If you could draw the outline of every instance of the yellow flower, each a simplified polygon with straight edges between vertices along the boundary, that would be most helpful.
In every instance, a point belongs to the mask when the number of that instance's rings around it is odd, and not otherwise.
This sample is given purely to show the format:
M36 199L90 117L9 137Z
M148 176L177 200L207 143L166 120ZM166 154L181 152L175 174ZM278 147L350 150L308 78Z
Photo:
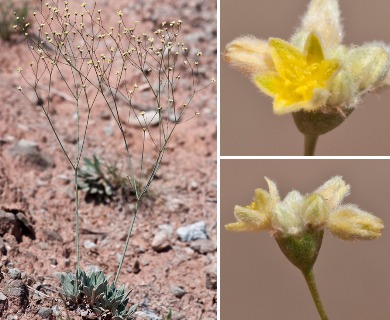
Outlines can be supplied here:
M254 79L255 84L265 93L275 98L274 103L274 113L281 114L288 112L297 111L302 109L311 110L315 109L319 105L324 104L329 95L329 91L326 88L330 78L333 76L338 69L339 65L338 61L334 59L330 60L325 60L320 40L313 32L307 39L304 52L302 52L285 41L275 38L269 40L270 53L274 63L276 71L271 71L255 74Z
M339 6L337 0L311 0L306 14L303 18L301 26L288 42L272 37L268 42L249 36L240 37L228 44L224 55L227 62L241 71L250 75L254 83L266 94L274 98L274 113L279 114L301 111L321 111L325 114L335 110L345 117L365 93L390 83L390 61L387 46L377 42L358 47L354 46L348 47L341 44L343 32L341 23Z
M374 239L380 236L384 226L381 219L350 204L342 205L343 200L350 193L350 188L341 177L336 176L326 181L323 185L313 192L304 196L297 191L292 191L281 201L276 185L272 180L265 178L268 184L269 190L256 189L253 203L247 207L235 206L234 211L237 222L231 223L225 226L228 231L252 231L256 232L268 229L275 238L300 237L326 228L334 235L345 240L357 240Z

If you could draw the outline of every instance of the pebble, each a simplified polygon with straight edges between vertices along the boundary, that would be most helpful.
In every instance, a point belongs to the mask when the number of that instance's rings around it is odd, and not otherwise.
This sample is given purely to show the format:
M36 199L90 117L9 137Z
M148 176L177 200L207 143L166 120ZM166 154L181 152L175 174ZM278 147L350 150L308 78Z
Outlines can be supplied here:
M7 300L7 299L6 295L2 292L0 292L0 301L3 302Z
M165 231L161 230L157 232L154 237L151 244L153 250L157 252L160 252L168 250L171 246L170 242L170 238L168 234Z
M26 161L32 164L37 166L42 169L46 169L53 166L53 161L51 157L47 154L42 153L39 149L38 144L34 141L30 140L20 139L16 144L10 151L11 155L23 157Z
M168 197L166 201L165 206L170 212L176 212L181 211L184 207L184 203L179 199Z
M12 280L8 282L5 286L5 288L4 293L10 298L14 298L17 300L18 306L24 307L27 306L28 300L28 291L25 285L22 280L16 279L18 280Z
M170 287L169 292L174 295L174 296L178 298L182 298L186 293L185 289L183 287L174 285Z
M201 239L191 242L191 248L197 252L203 254L216 251L217 247L216 243L214 241L207 239Z
M171 245L171 238L173 234L173 226L172 226L168 224L163 224L158 226L159 230L155 235L152 241L151 247L157 252L161 252L170 249Z
M52 241L63 242L63 238L62 237L57 231L46 229L44 229L43 232L45 236L45 240L48 241Z
M0 252L2 255L6 255L7 252L5 243L2 237L0 235Z
M113 135L114 131L114 127L112 125L108 125L104 127L103 130L105 134L107 137L111 137Z
M42 317L40 318L47 319L52 315L53 311L51 308L44 307L40 307L38 311L38 315Z
M206 281L205 285L207 289L212 290L216 290L217 288L217 267L214 265L206 270Z
M86 240L83 242L83 246L87 249L92 249L98 246L92 241L90 240Z
M9 232L12 234L16 233L20 234L20 230L17 230L18 225L16 217L16 215L10 212L5 212L7 211L0 210L0 235L2 236Z
M176 232L179 237L181 241L186 242L194 241L200 239L208 239L208 236L206 230L206 223L203 221L201 221L196 223L178 228Z
M17 279L21 279L21 271L15 268L12 268L8 270L8 274L11 278L15 280Z
M161 320L161 317L155 313L151 310L142 310L144 311L139 311L135 313L135 317L136 316L142 319L155 320Z

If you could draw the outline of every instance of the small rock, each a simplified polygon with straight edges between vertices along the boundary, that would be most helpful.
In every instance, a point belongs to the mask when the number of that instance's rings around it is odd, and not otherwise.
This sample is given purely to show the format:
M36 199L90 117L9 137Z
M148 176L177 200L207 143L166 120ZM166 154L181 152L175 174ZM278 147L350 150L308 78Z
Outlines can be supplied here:
M0 252L2 255L6 255L7 252L5 243L2 237L0 235Z
M0 147L2 144L11 143L15 140L15 137L8 135L4 137L1 137L0 140Z
M0 302L3 302L7 300L7 298L2 291L1 293L0 291Z
M205 254L207 253L216 251L217 247L215 242L211 240L205 239L198 239L200 240L193 241L191 244L191 248L197 252L202 253L200 254Z
M106 111L102 111L100 114L100 118L103 120L110 120L111 116L112 116L110 112Z
M198 189L198 185L199 186L197 182L196 181L192 181L190 184L190 186L191 190L195 190Z
M63 238L62 237L57 231L46 229L43 230L43 231L45 238L46 241L52 241L63 242Z
M146 310L148 309L141 311L137 311L135 314L135 316L139 317L140 319L155 320L161 320L161 317L159 316L151 310Z
M177 212L182 210L184 206L184 203L179 199L168 197L166 201L165 206L169 211L173 212Z
M45 169L53 166L53 161L51 157L47 154L42 153L39 149L37 144L35 141L27 140L22 139L18 141L14 147L10 151L11 155L20 157L24 159L25 161L42 169Z
M218 267L214 266L206 270L206 288L210 290L216 290L217 288L217 268Z
M58 264L58 262L56 258L50 258L49 260L52 266L57 266Z
M49 247L48 243L44 242L40 242L36 245L42 250L47 250Z
M8 315L7 318L7 320L18 320L18 316L16 315Z
M131 271L133 272L131 273L137 274L141 271L140 264L138 260L136 260L133 266Z
M174 229L172 225L168 224L162 224L158 226L159 229L165 232L169 235L170 238L173 234Z
M38 315L42 317L40 318L47 319L52 315L53 311L51 308L44 307L40 307L38 311Z
M186 242L194 241L200 239L208 239L208 236L206 230L206 225L204 221L201 221L196 223L178 228L176 232L179 237L181 241Z
M107 137L111 137L113 135L114 131L114 129L112 125L107 125L109 126L105 126L103 129L104 132Z
M2 236L9 232L15 236L21 237L21 231L18 225L17 219L15 214L11 212L7 212L2 210L0 210L0 235Z
M154 237L151 245L154 251L155 250L156 252L160 252L168 250L171 247L169 234L165 231L160 229Z
M6 283L4 290L4 294L17 305L23 308L27 307L28 301L28 291L26 286L23 282L23 281L18 279L16 280L12 280Z
M21 274L20 270L19 270L15 268L12 268L8 270L8 274L11 278L15 280L17 279L21 279Z
M52 307L53 313L54 316L56 317L60 316L61 312L59 307L56 305Z
M92 249L98 246L92 241L90 240L86 240L83 242L83 246L87 249Z
M174 295L174 296L178 298L182 298L186 293L185 289L182 287L174 285L170 287L169 292Z

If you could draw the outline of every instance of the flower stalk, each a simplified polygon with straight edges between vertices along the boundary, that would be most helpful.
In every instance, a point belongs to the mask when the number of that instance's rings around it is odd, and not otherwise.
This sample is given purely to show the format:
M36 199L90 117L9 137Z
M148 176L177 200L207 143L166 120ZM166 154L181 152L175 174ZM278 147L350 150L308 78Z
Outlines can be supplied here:
M310 135L308 134L304 136L304 156L314 156L315 152L316 145L318 140L318 136L316 135Z
M302 271L304 277L311 294L313 300L320 316L321 320L327 320L329 319L322 303L320 297L317 287L314 274L313 269L310 269L306 271Z

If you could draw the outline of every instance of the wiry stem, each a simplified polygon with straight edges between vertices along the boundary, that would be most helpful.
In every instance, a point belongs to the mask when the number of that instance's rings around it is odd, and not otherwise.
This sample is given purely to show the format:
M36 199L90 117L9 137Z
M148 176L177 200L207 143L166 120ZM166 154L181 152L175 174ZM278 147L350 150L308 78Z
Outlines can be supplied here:
M320 298L315 279L313 269L309 269L308 271L302 271L304 277L309 288L312 297L318 311L321 318L321 320L327 320L329 319L327 315L323 305Z
M123 263L127 249L129 244L130 236L131 236L135 221L139 205L138 201L137 200L135 207L131 224L129 229L128 232L125 245L123 250L118 268L113 283L115 285L119 277L120 273Z
M314 156L316 145L318 139L318 135L305 135L304 145L304 156Z

